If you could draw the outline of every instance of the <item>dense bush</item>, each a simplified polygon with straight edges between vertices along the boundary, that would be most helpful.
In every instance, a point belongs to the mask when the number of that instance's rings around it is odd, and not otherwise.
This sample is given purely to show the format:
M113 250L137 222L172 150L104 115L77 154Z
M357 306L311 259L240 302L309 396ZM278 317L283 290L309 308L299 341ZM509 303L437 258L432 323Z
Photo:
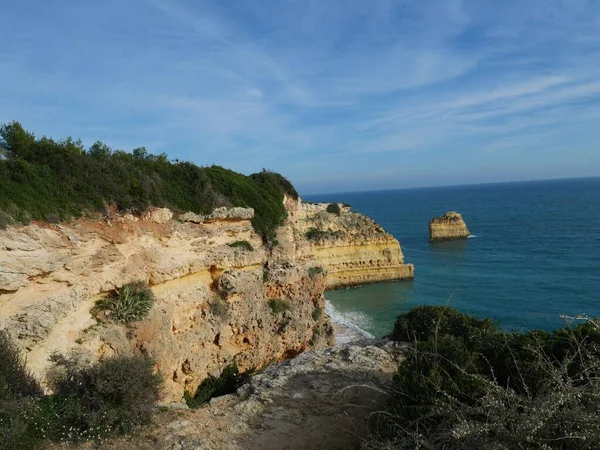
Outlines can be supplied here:
M326 211L326 212L334 214L339 216L341 213L341 209L338 203L331 203L327 206Z
M126 324L135 321L143 320L149 313L154 303L154 295L145 282L141 281L137 281L124 285L121 289L117 289L105 298L97 301L93 311L98 318L100 313L104 313L112 322Z
M398 368L388 410L380 423L379 436L370 446L377 448L445 448L449 449L478 448L500 449L527 448L569 449L596 448L600 433L600 331L592 322L551 332L535 331L527 333L502 332L493 322L470 317L447 307L420 307L398 317L392 338L410 341L405 360Z
M236 241L232 243L231 243L227 245L233 248L240 248L244 249L248 251L253 251L254 249L252 245L248 241L244 240L240 241Z
M209 306L211 314L216 317L223 319L227 317L229 313L229 306L227 302L222 299L215 299Z
M10 399L39 396L43 393L37 381L26 368L25 361L21 355L20 351L12 341L8 333L4 330L0 330L0 399Z
M71 440L96 438L109 434L129 433L136 426L149 423L160 395L162 380L160 376L154 373L154 362L148 358L138 357L117 356L108 358L88 367L82 367L67 358L55 357L55 362L63 368L64 373L52 380L51 387L54 392L52 399L52 407L57 419L53 426L55 438Z
M190 408L197 408L209 402L212 398L234 393L237 389L248 381L253 371L249 371L244 373L240 373L237 364L233 363L225 368L219 377L210 376L201 382L193 396L187 391L184 392L185 401Z
M98 439L108 434L129 432L135 426L147 423L150 419L160 392L162 380L153 370L153 362L145 358L133 357L117 357L107 359L90 366L81 367L74 360L57 355L52 358L56 366L50 381L53 395L45 395L37 382L26 369L20 353L5 331L0 331L0 449L42 449L45 440L76 441Z
M285 300L281 299L270 299L268 303L271 309L274 314L279 314L292 309L292 308L289 302Z
M190 211L201 214L208 214L215 208L221 206L253 207L256 214L252 222L255 229L268 243L273 241L276 228L283 223L287 213L282 202L284 193L297 199L297 193L289 181L279 174L264 170L259 173L247 176L217 166L201 167L185 162L170 162L165 154L157 155L150 154L142 147L134 149L131 153L119 150L115 151L99 141L86 150L81 143L70 138L60 141L44 137L38 138L23 129L17 121L0 127L0 168L0 209L19 222L33 219L42 220L66 220L79 216L86 211L104 212L106 204L114 205L120 210L140 213L150 206L167 207L175 211ZM13 214L11 209L19 212Z

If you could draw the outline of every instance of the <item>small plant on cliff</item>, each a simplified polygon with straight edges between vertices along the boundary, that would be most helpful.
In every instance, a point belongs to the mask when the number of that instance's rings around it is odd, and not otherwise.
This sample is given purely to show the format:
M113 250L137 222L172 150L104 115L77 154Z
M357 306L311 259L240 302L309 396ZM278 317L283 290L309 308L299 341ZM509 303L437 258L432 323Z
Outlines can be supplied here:
M327 206L326 211L329 213L334 214L338 216L341 214L341 209L338 203L331 203Z
M320 266L309 267L308 272L310 277L313 277L319 274L323 273L323 268Z
M0 230L6 229L5 228L9 225L10 225L14 223L12 216L1 210L0 211Z
M263 269L262 278L263 283L267 283L269 280L269 273L267 269Z
M184 396L186 403L190 408L197 408L209 402L212 398L234 393L239 387L248 382L253 371L249 371L241 374L235 362L223 369L219 377L210 376L203 380L197 389L193 396L186 390Z
M315 322L319 321L322 316L323 311L321 307L320 306L316 306L313 311L312 313L312 317Z
M209 307L211 313L214 317L223 318L227 317L229 310L229 306L227 302L219 298L215 300L211 303Z
M306 238L309 240L319 240L324 238L328 236L328 233L324 231L320 230L316 228L310 228L305 234Z
M228 246L234 248L241 248L248 251L252 251L254 250L253 246L249 242L245 240L240 240L242 241L236 241L232 243L229 243Z
M270 299L268 303L271 309L274 314L280 314L286 311L288 311L292 309L292 308L291 304L287 301L282 299Z
M97 301L92 313L98 317L103 312L108 319L116 323L125 324L135 321L143 320L148 315L154 304L155 299L153 293L143 281L137 281L124 285L121 289L117 289L110 294L105 298Z

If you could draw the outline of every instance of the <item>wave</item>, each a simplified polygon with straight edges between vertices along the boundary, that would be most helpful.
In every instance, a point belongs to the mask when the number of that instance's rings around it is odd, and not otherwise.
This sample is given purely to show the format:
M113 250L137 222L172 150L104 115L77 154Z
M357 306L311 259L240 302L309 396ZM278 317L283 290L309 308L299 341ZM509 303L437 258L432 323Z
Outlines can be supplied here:
M468 239L478 237L476 235L472 234L467 237Z
M368 315L359 311L355 311L341 312L336 309L330 301L326 300L326 311L333 323L340 326L342 332L336 336L336 341L339 343L349 342L354 340L367 338L372 339L376 337L362 328L370 327L371 321Z

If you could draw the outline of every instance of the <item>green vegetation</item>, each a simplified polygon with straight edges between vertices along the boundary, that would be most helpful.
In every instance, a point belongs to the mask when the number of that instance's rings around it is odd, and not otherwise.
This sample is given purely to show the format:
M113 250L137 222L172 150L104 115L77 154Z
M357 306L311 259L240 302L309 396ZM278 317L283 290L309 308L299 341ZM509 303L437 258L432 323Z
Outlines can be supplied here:
M223 318L227 317L229 312L229 306L227 302L219 298L210 303L210 312L214 317Z
M92 313L97 317L102 313L105 313L109 320L115 323L126 324L135 321L143 320L149 313L154 303L154 295L144 281L136 281L125 285L121 289L117 289L111 293L105 298L97 301Z
M317 241L327 239L336 239L344 236L344 232L339 230L334 232L327 231L323 231L313 227L308 230L305 234L305 236L308 240Z
M230 243L227 245L233 248L242 248L248 251L253 251L254 249L252 245L248 241L244 240L240 241L236 241L232 243Z
M309 342L309 345L314 346L317 342L320 336L321 332L320 327L319 329L318 327L313 329L313 333Z
M592 321L572 328L566 327L553 332L533 331L527 333L503 332L490 320L471 317L447 307L422 306L398 316L391 338L410 341L405 360L399 367L394 382L387 411L382 415L377 436L371 444L371 448L513 449L589 449L596 448L600 435L600 326Z
M292 307L288 301L281 299L270 299L268 303L271 309L274 314L280 314L284 312L284 311L288 311L292 309Z
M105 359L91 366L80 366L70 359L55 355L54 362L63 370L62 374L51 381L53 393L51 405L56 418L52 428L56 429L54 437L63 440L71 440L97 438L104 435L129 433L137 426L149 423L153 415L162 385L162 378L154 372L154 363L151 359L140 357L117 356Z
M338 216L341 214L341 209L338 203L331 203L327 206L326 211L326 212L334 214Z
M236 363L233 363L225 368L219 377L210 376L201 382L193 396L187 391L184 392L184 397L187 404L190 408L197 408L209 402L212 398L234 393L239 387L248 382L253 371L249 371L244 373L240 373Z
M24 360L6 332L0 330L0 449L34 449L43 448L48 440L61 441L75 441L98 440L110 434L126 433L138 426L150 422L160 392L162 380L153 373L153 362L145 358L121 356L107 359L90 366L80 366L74 360L53 354L52 360L55 364L50 385L53 395L45 395L35 378L25 369Z
M315 322L317 322L322 316L323 310L320 306L316 306L313 311L312 313L312 317Z
M320 266L309 267L308 272L310 277L313 277L324 272L323 268Z
M37 138L16 122L0 126L0 180L0 223L0 227L15 222L26 223L32 219L53 221L66 220L80 216L85 212L107 213L112 205L121 210L139 214L151 206L167 207L177 212L191 211L200 214L209 214L215 208L221 206L253 207L255 211L253 226L266 242L273 242L276 227L282 224L286 216L283 200L284 193L296 198L298 194L289 181L279 174L265 170L259 173L247 176L216 166L200 167L187 162L169 161L166 154L152 155L142 146L129 153L121 150L114 151L104 143L98 141L86 150L81 141L69 138L58 141L45 137ZM12 220L5 220L7 214Z
M269 273L268 269L263 269L262 278L263 283L267 283L269 280Z

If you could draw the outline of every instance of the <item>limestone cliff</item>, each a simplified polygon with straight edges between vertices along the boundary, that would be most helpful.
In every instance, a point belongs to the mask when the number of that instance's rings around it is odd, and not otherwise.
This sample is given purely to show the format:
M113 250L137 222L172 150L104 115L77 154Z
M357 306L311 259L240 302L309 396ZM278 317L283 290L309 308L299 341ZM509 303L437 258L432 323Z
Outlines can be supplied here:
M342 208L340 215L325 212L326 205L311 205L286 197L287 221L278 231L279 244L271 248L265 247L252 226L253 210L241 208L219 208L207 217L189 213L176 217L168 209L154 209L141 218L125 215L106 221L80 221L56 225L38 223L0 230L0 327L7 329L26 353L29 368L42 380L49 366L48 358L52 352L72 353L85 362L119 353L139 353L152 356L165 382L164 401L180 400L185 389L193 391L206 376L219 374L223 368L235 361L241 370L260 367L270 362L287 359L309 348L321 348L333 344L333 328L324 311L324 289L394 279L413 278L413 265L405 265L398 241L367 217ZM156 296L156 303L145 320L126 326L98 322L90 313L96 301L135 279L147 282ZM271 299L282 299L292 307L286 311L275 314L269 305ZM246 248L230 246L237 241L247 241ZM317 239L309 233L317 229Z
M414 265L404 263L404 258L399 241L371 219L361 214L350 211L349 207L340 206L340 214L326 212L328 204L301 204L298 209L297 230L307 242L306 252L316 261L323 265L327 270L327 288L331 289L384 281L414 279Z
M463 219L461 214L451 210L442 216L432 219L429 223L429 227L430 241L437 241L459 239L467 238L471 234L467 228L466 224Z
M216 374L235 360L241 370L288 358L310 347L323 347L333 343L332 329L328 318L323 314L325 274L309 273L310 261L287 264L272 263L266 268L267 252L251 225L252 211L218 212L200 223L170 220L170 212L158 209L141 221L131 217L123 217L110 223L82 221L67 225L36 224L0 231L0 325L9 331L26 353L30 369L42 379L48 367L48 356L54 351L65 353L73 352L86 361L118 353L136 352L153 356L166 383L165 400L180 400L184 389L192 391L209 374ZM158 300L147 319L128 327L97 322L90 313L95 301L108 292L134 280L147 280ZM267 302L274 298L285 299L292 309L275 315ZM249 241L254 251L227 245L240 240Z

